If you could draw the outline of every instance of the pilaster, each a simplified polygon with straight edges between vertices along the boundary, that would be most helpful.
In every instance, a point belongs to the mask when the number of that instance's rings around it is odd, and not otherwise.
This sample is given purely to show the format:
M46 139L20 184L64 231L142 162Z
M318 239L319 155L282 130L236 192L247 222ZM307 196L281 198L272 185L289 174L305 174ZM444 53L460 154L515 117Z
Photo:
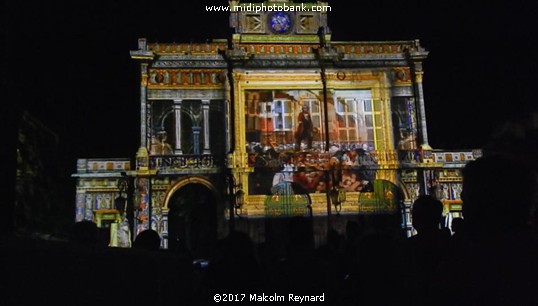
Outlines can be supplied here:
M204 99L202 101L203 125L204 143L203 154L211 154L210 145L210 136L209 121L210 119L209 114L210 100Z
M182 133L181 126L181 117L182 101L183 100L179 99L174 101L173 107L175 119L175 143L174 154L179 155L183 154L181 144L181 131Z

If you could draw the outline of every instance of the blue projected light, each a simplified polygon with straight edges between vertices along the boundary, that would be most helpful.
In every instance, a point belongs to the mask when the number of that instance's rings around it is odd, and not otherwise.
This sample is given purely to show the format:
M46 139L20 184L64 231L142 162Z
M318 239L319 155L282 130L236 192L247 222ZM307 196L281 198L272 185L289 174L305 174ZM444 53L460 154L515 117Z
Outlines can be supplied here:
M291 29L292 25L292 20L289 14L287 14L283 12L275 12L275 13L271 15L269 21L269 25L271 29L274 33L280 34L284 34L286 33Z

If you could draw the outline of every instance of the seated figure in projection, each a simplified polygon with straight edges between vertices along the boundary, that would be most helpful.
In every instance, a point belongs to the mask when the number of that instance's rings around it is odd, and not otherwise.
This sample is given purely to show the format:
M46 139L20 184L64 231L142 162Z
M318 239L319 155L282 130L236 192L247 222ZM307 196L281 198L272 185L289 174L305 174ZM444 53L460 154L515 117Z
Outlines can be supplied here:
M280 171L274 174L272 183L271 192L273 194L291 194L291 184L293 181L294 170L295 166L292 162L292 158L288 155L284 155L280 157L281 160Z
M151 152L149 152L153 155L172 155L174 152L172 147L167 141L168 136L166 131L164 130L160 130L156 132L156 137L152 137L151 146Z

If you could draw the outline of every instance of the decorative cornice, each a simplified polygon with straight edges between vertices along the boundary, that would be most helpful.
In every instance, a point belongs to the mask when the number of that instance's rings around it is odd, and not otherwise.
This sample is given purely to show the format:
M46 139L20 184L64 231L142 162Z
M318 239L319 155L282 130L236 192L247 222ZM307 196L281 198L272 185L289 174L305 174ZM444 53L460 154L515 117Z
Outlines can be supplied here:
M355 42L341 41L337 41L335 42L331 42L331 46L335 48L340 52L348 54L398 54L398 53L402 54L411 50L415 50L417 47L415 41L359 41Z
M414 91L412 86L393 86L392 89L392 96L395 97L411 97L414 95Z
M236 67L253 68L315 68L319 67L319 62L316 60L311 60L289 59L260 59L254 58L253 60L241 62L236 64Z
M187 88L191 87L215 89L216 88L223 88L225 79L225 71L222 69L205 69L195 68L175 69L149 68L148 86L151 88Z
M154 43L148 44L149 50L153 51L156 54L162 55L163 54L197 54L195 55L204 54L218 54L220 49L226 49L227 43L225 39L221 39L222 42L202 43Z
M130 51L130 55L132 59L139 60L145 60L150 61L154 59L155 55L153 52L145 50L133 50L135 51Z
M159 60L152 63L152 67L159 68L226 68L227 66L225 60Z
M165 100L184 99L188 99L199 100L203 99L218 100L224 100L226 97L226 92L222 89L201 89L199 87L191 89L148 89L148 99L152 100L167 99Z
M349 68L362 68L383 67L404 66L408 64L408 61L404 60L396 60L384 59L386 60L378 59L370 59L366 60L362 60L346 61L342 61L334 63L334 67Z
M320 68L320 62L315 59L273 59L269 58L261 59L254 57L252 60L239 62L235 64L236 68L240 67L247 68ZM404 66L409 63L405 60L397 60L372 58L370 59L339 61L326 61L324 65L328 68L332 67L353 68L364 68L381 67Z
M208 61L217 60L222 60L222 56L219 54L164 54L158 56L157 61L167 61L188 60L203 60Z
M370 60L406 60L406 56L402 53L390 54L352 54L340 53L343 55L342 60L347 61L352 61L363 60L361 61Z
M336 50L336 52L346 54L347 56L358 55L383 54L399 54L402 56L411 50L416 50L416 41L386 41L364 42L355 42L337 41L330 43L330 47ZM248 53L255 54L309 54L320 46L319 39L303 44L285 42L269 41L265 40L262 42L246 42L236 43L234 47ZM412 56L426 56L429 52L422 50L418 51L411 51Z
M316 35L304 35L306 34L298 35L279 35L257 34L241 34L240 39L240 43L274 43L278 42L293 43L314 43L319 41L319 37Z
M413 51L409 52L409 55L412 60L417 61L421 61L426 59L429 53L429 52L424 50L420 50L418 51Z

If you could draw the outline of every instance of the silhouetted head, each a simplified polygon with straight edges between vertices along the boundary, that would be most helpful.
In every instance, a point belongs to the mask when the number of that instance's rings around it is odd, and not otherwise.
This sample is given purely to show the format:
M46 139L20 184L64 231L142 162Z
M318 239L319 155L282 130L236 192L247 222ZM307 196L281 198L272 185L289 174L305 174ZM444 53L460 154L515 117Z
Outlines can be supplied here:
M134 242L133 243L133 248L138 249L151 250L149 251L159 250L160 248L160 236L155 230L149 229L141 232L137 235Z
M299 250L314 250L314 237L312 221L309 218L301 216L295 216L290 219L288 230L288 234L290 247Z
M70 238L71 242L82 245L93 246L97 245L99 240L99 230L95 222L87 220L76 222L73 226Z
M463 215L465 219L466 229L474 232L479 231L507 231L520 229L526 225L530 218L530 212L536 192L536 177L533 168L519 160L505 155L488 155L469 162L463 170L463 187L461 195L463 202Z
M342 238L340 234L336 229L332 228L330 228L327 233L327 244L334 248L339 248L340 243Z
M413 227L417 230L419 234L422 232L436 230L440 229L440 225L442 218L443 205L441 201L438 200L432 196L428 195L420 195L414 202L412 208L412 221Z
M457 217L452 220L451 225L452 232L457 233L462 233L464 229L464 219L460 217Z
M255 250L254 243L251 238L247 233L240 231L234 230L229 233L227 237L221 240L221 246L220 250L222 254L221 255L225 261L230 262L249 262L254 260L255 254Z
M360 235L360 227L358 222L349 220L346 224L346 238L349 240L357 240Z

